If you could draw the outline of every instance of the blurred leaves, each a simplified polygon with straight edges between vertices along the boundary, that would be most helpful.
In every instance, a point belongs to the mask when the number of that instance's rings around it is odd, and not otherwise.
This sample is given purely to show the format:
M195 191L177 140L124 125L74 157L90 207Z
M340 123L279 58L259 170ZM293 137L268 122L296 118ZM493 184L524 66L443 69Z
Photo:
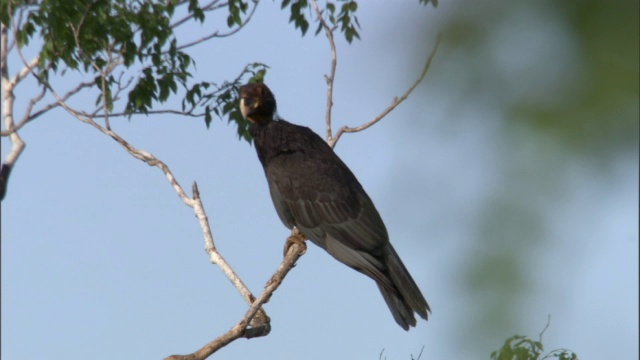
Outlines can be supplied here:
M513 107L514 118L528 122L542 131L553 133L562 138L570 145L583 149L608 152L633 148L638 146L639 120L640 115L638 105L639 93L639 48L638 1L628 1L604 2L589 0L579 4L553 3L574 31L579 49L583 69L581 75L585 80L575 84L576 88L563 101L548 105L523 101Z
M462 15L453 19L445 32L448 43L459 51L464 51L469 61L464 65L470 86L463 96L485 95L497 97L507 114L506 119L515 125L524 124L534 130L555 138L577 152L590 156L596 155L606 159L618 151L636 150L638 146L639 120L639 49L638 1L630 0L607 2L588 0L579 3L548 1L531 3L518 0L507 7L480 7L474 16ZM504 65L518 67L513 62L524 50L532 63L512 74L505 72ZM510 55L499 53L510 51L498 42L510 37L515 38ZM521 27L535 21L539 25L522 35ZM536 36L546 37L546 42L534 43ZM496 57L504 56L505 63L497 63ZM561 48L553 47L559 43Z
M523 306L553 296L540 291L561 284L561 279L573 277L575 269L564 269L556 264L545 264L558 279L551 280L538 273L540 258L550 259L561 255L552 253L565 246L573 250L572 262L579 259L584 248L601 246L598 241L609 240L583 236L599 226L589 222L610 189L606 188L609 167L629 164L638 154L640 124L638 2L630 0L603 3L599 1L561 2L546 0L535 2L520 0L508 4L464 2L452 7L445 29L445 45L441 54L440 72L432 74L441 82L433 88L458 98L451 102L451 112L471 120L446 125L461 131L480 133L487 159L480 161L482 172L477 179L469 179L464 188L482 188L464 203L471 213L466 223L470 245L464 244L460 291L474 304L469 317L476 319L461 327L466 336L474 338L473 344L465 345L470 353L527 320ZM558 294L552 298L558 303L571 301ZM511 338L508 346L521 342L523 338ZM593 209L582 209L578 204L593 204Z

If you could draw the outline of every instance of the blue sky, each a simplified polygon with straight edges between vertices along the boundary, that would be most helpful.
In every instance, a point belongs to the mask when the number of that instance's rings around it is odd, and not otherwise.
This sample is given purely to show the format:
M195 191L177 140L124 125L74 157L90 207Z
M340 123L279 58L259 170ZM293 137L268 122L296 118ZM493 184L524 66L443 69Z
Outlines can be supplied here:
M533 133L525 124L504 126L503 99L531 96L550 102L548 94L570 82L578 61L571 47L571 29L536 5L520 5L521 9L503 10L488 26L493 46L486 50L504 82L483 85L487 92L468 94L471 84L496 74L470 74L465 51L444 42L423 85L404 103L380 123L363 133L344 135L335 149L364 185L384 219L396 249L432 307L432 317L407 333L396 325L372 280L340 264L313 244L265 308L272 321L272 333L265 338L236 341L215 355L217 359L378 359L382 349L387 359L409 359L425 348L422 359L487 359L512 334L537 337L551 314L551 324L543 339L547 349L565 347L576 351L582 359L638 359L638 155L637 150L614 153L603 170L587 155L575 155L562 141L541 131ZM183 205L160 171L132 158L112 140L59 110L24 127L20 134L28 145L13 173L2 209L2 357L9 359L155 359L192 352L236 324L247 308L243 300L204 253L202 236L192 210ZM207 131L202 120L166 115L112 120L112 128L135 147L148 151L166 163L186 190L197 180L218 249L256 295L279 264L288 231L280 222L270 200L264 174L251 145L237 140L234 127L216 119ZM362 41L338 41L338 69L335 85L334 126L357 125L374 117L409 86L418 74L438 34L451 19L475 15L471 3L442 4L436 10L410 1L399 3L376 1L359 6ZM234 77L247 62L260 61L271 66L266 81L276 96L281 117L323 134L326 88L323 76L329 69L329 46L323 36L302 38L276 3L263 2L246 28L233 37L209 42L189 51L197 63L195 79L219 81ZM476 280L470 275L480 259L495 256L498 265L513 258L504 254L518 253L520 275L496 269L497 277ZM209 33L209 24L182 29L185 41ZM72 86L78 78L68 75L56 81L60 87ZM482 234L497 234L506 242L484 242ZM484 220L504 208L498 225ZM512 277L520 279L511 293L503 291ZM2 138L3 157L11 146L7 138ZM93 95L77 101L94 103ZM493 3L487 12L501 8Z

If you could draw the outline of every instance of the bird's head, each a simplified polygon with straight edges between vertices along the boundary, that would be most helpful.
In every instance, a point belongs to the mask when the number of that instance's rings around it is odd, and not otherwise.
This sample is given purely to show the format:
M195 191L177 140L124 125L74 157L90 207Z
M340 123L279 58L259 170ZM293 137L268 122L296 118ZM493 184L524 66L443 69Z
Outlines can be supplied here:
M244 118L253 123L264 125L272 121L276 112L276 101L272 93L268 87L261 83L250 83L240 87L239 91L240 99L240 109Z

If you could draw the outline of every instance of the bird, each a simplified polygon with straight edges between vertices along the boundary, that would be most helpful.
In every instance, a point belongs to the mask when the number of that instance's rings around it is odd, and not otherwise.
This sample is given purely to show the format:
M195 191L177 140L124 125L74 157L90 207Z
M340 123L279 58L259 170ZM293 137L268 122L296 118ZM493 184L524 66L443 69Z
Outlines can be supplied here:
M242 115L249 123L249 128L259 160L263 167L272 200L279 217L286 227L293 230L297 229L305 238L326 251L337 260L374 280L382 295L396 323L405 330L416 326L415 312L426 321L431 310L423 295L390 242L386 227L374 204L352 172L327 143L311 129L288 122L278 116L275 96L264 83L249 83L239 87L239 105Z

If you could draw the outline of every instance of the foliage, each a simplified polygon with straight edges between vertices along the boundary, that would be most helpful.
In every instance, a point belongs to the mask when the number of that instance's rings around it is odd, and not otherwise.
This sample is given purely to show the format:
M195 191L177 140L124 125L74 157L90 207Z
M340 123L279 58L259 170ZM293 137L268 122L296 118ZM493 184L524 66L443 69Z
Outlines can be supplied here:
M215 113L219 118L229 117L229 122L235 122L238 127L238 137L251 142L251 136L249 130L249 124L242 115L237 104L237 98L239 91L239 87L246 83L245 78L248 74L249 79L248 82L263 82L268 66L261 63L254 63L246 66L237 78L231 81L226 81L219 86L214 83L206 82L197 83L187 92L182 104L183 111L190 105L192 112L195 107L199 106L205 108L205 123L208 129L212 119L211 112ZM213 91L205 92L211 88L215 89Z
M266 65L255 63L247 65L234 80L224 82L219 86L212 82L188 83L192 77L191 68L195 65L191 57L183 49L188 46L180 46L174 32L175 28L188 20L205 22L205 12L214 10L213 2L200 8L197 0L143 1L122 0L106 1L65 1L45 0L38 2L19 0L4 0L2 4L2 24L13 31L17 47L21 49L28 46L34 38L43 43L38 55L37 76L41 86L46 88L48 80L52 75L63 75L68 71L79 71L92 80L88 85L99 92L96 102L97 106L105 105L106 113L101 117L141 114L149 114L154 107L167 101L170 96L180 93L185 95L182 101L182 114L204 117L206 127L210 125L212 112L221 117L229 115L229 120L238 123L238 136L249 141L248 126L238 111L234 111L237 101L237 86L247 81L262 81L266 73ZM229 28L239 29L246 19L241 18L248 10L248 1L234 0L227 3L229 13L227 24ZM175 7L187 4L187 16L174 22ZM113 112L114 104L127 89L123 112ZM125 78L126 70L133 71L135 75ZM208 89L216 89L207 93Z
M541 332L539 341L535 341L523 336L515 335L507 339L502 347L498 350L491 353L491 360L539 360L555 358L562 360L577 360L578 358L576 354L569 350L563 349L557 349L543 355L544 348L541 340L542 334Z
M344 35L348 43L352 42L354 38L361 39L358 30L360 26L358 19L355 14L358 8L357 2L353 0L337 0L341 3L340 10L336 15L336 3L331 1L326 1L325 9L322 11L323 15L327 12L330 25L335 29L339 28ZM300 30L304 37L310 26L304 11L310 7L310 1L306 0L282 0L281 5L281 9L290 8L290 15L289 22L294 24L295 28ZM437 6L437 0L420 0L421 4L425 5L432 3L434 7ZM321 32L322 25L318 20L318 26L314 34L317 35Z
M257 6L257 1L231 0L222 5L212 2L202 5L196 0L99 0L95 1L83 0L64 1L58 0L3 0L1 4L2 14L0 19L6 27L12 29L18 48L26 48L35 38L42 42L36 74L42 86L46 88L49 77L53 74L63 75L66 71L79 71L94 80L87 86L98 91L96 106L104 108L101 117L128 116L152 113L152 109L165 102L173 95L182 94L182 114L204 118L206 127L210 126L213 113L222 118L226 117L237 124L239 138L250 140L248 125L238 110L237 88L242 83L264 80L268 66L254 62L246 65L235 79L222 81L221 85L211 82L190 83L194 61L184 49L192 44L180 45L174 30L187 21L205 22L207 13L225 6L228 10L227 25L232 30L228 35L240 29L251 17L247 14L251 5ZM328 1L324 9L332 26L342 32L349 43L360 36L358 32L359 24L356 14L358 3L352 0L338 0L342 4L338 12L334 2ZM312 7L309 0L282 0L282 8L290 7L290 21L305 35L310 25L304 12ZM114 106L122 98L124 110L114 113ZM175 13L187 15L177 21ZM185 4L187 10L175 11ZM420 0L426 5L430 0Z

